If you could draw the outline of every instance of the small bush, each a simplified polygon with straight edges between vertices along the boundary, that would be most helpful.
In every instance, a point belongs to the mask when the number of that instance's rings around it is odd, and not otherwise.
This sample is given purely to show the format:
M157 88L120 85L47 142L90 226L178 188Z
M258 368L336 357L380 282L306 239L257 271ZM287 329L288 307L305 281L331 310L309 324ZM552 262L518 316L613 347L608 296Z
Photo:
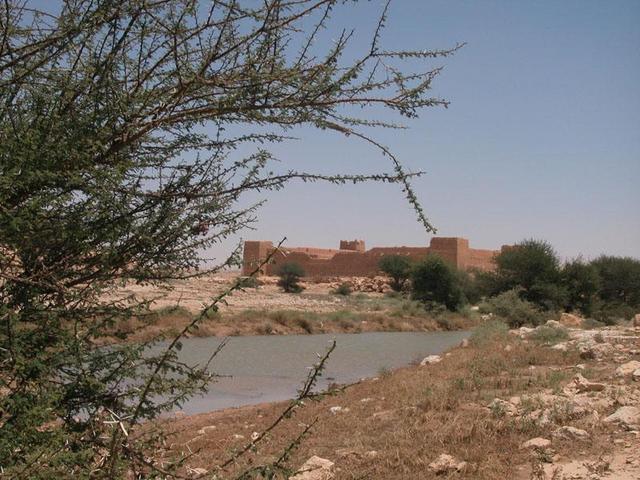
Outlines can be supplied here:
M621 302L609 302L605 303L601 302L597 302L593 312L593 318L606 324L607 325L613 325L621 323L631 319L636 312L637 308Z
M281 266L278 272L279 279L277 283L286 293L300 293L304 288L299 283L302 277L304 277L305 273L302 267L296 263L292 262L290 263L286 263Z
M308 319L304 318L297 318L296 322L300 328L301 327L305 332L309 334L313 333L313 326L311 322Z
M351 284L347 282L342 282L332 293L339 295L346 296L347 296L351 295L352 291L352 289Z
M594 329L604 327L606 324L597 320L590 318L588 318L583 320L582 325L584 329Z
M505 342L508 338L508 326L503 321L497 320L490 320L476 327L471 334L470 341L474 346L481 347L493 342L496 341Z
M246 277L243 277L239 279L240 284L242 288L253 288L257 289L261 284L261 282L254 276L250 276Z
M186 308L182 306L178 305L163 307L155 311L156 314L161 317L168 316L181 317L190 318L192 315L190 311Z
M531 334L529 338L538 343L548 345L552 345L562 341L567 340L569 336L566 330L567 329L555 327L547 325L543 325L535 329Z
M400 255L385 255L380 259L379 266L380 270L389 276L391 280L390 283L390 287L397 292L401 291L410 277L411 273L411 262L408 257Z
M412 271L411 277L412 283L412 297L427 304L433 302L441 303L448 309L453 311L460 307L464 302L464 296L460 284L458 273L455 267L436 255L429 255L425 260L416 265Z
M540 310L532 303L520 298L520 289L514 289L502 293L485 301L480 306L480 313L491 313L505 320L511 328L518 328L524 325L539 325L543 320L543 316Z

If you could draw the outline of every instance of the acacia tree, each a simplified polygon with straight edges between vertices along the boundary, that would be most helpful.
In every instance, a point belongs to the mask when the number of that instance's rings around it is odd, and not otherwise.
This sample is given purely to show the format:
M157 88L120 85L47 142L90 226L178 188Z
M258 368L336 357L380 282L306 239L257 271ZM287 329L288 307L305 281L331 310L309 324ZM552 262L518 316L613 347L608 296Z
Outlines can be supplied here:
M206 387L212 376L207 366L190 367L177 360L181 336L197 328L200 319L225 298L221 293L165 349L149 351L150 344L121 343L98 349L108 337L127 335L117 329L119 321L145 309L145 301L135 297L106 296L125 281L164 285L171 280L205 274L235 263L240 249L213 268L202 269L202 251L250 225L259 206L240 203L246 193L282 188L289 180L344 182L374 180L400 182L425 229L433 230L416 199L407 175L390 151L362 132L399 126L378 118L380 107L411 119L424 107L447 106L445 101L428 95L433 80L441 70L428 65L428 60L449 55L455 50L386 51L379 45L387 8L382 12L369 47L355 60L342 59L353 32L341 32L332 43L322 46L321 36L341 2L334 0L267 0L261 2L230 0L64 0L54 3L7 0L0 7L0 466L6 476L21 478L64 478L172 475L179 464L158 463L148 455L156 434L130 434L140 422L156 418ZM391 160L391 174L322 176L292 169L273 174L268 144L287 140L287 129L306 124L370 143ZM409 71L406 59L421 69Z

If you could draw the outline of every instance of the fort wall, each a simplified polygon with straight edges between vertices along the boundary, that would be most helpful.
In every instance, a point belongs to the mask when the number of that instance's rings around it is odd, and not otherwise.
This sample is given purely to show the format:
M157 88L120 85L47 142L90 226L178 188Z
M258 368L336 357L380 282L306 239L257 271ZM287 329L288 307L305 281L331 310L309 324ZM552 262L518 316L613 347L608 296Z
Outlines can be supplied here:
M487 271L495 268L493 258L499 251L470 248L468 239L454 237L432 237L429 247L376 247L366 251L364 240L340 241L340 249L324 249L309 247L285 247L274 253L270 261L261 267L260 274L275 275L282 264L293 262L300 264L308 277L351 276L365 276L374 275L379 272L379 261L383 255L404 255L413 260L420 260L431 254L437 254L460 269L477 269ZM248 275L260 265L274 250L273 243L268 241L246 241L244 247L243 274Z

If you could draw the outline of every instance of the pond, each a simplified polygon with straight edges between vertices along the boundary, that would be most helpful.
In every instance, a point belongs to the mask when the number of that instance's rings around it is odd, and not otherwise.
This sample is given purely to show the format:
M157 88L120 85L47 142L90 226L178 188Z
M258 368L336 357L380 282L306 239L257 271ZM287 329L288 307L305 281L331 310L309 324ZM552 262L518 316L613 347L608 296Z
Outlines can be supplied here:
M364 377L375 377L384 369L391 369L408 365L431 354L438 354L458 344L468 336L470 332L457 331L453 332L413 332L264 336L231 337L211 365L211 370L220 375L229 375L211 384L208 392L187 402L182 408L185 413L192 414L232 407L290 399L294 397L308 374L309 367L318 361L318 354L323 354L335 337L337 346L327 362L327 366L318 388L325 388L331 383L345 384L355 382ZM214 337L184 339L180 359L189 364L205 362L223 339Z

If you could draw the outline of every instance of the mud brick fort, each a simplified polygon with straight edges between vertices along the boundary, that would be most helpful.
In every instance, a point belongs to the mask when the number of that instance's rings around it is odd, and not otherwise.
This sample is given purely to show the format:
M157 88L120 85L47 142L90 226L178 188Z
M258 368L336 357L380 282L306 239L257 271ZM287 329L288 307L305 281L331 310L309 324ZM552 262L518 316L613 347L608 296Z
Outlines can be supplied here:
M308 277L353 276L364 276L375 275L379 270L378 264L382 256L391 254L408 256L413 260L419 260L430 254L436 254L454 264L457 268L467 270L471 269L490 270L494 268L493 258L499 251L470 248L468 239L454 237L432 237L429 247L377 247L366 250L364 240L340 240L339 249L329 249L306 247L281 247L273 256L269 262L261 267L260 274L275 275L283 263L296 263L301 265ZM254 271L275 249L272 241L246 241L244 245L243 274L247 275Z

